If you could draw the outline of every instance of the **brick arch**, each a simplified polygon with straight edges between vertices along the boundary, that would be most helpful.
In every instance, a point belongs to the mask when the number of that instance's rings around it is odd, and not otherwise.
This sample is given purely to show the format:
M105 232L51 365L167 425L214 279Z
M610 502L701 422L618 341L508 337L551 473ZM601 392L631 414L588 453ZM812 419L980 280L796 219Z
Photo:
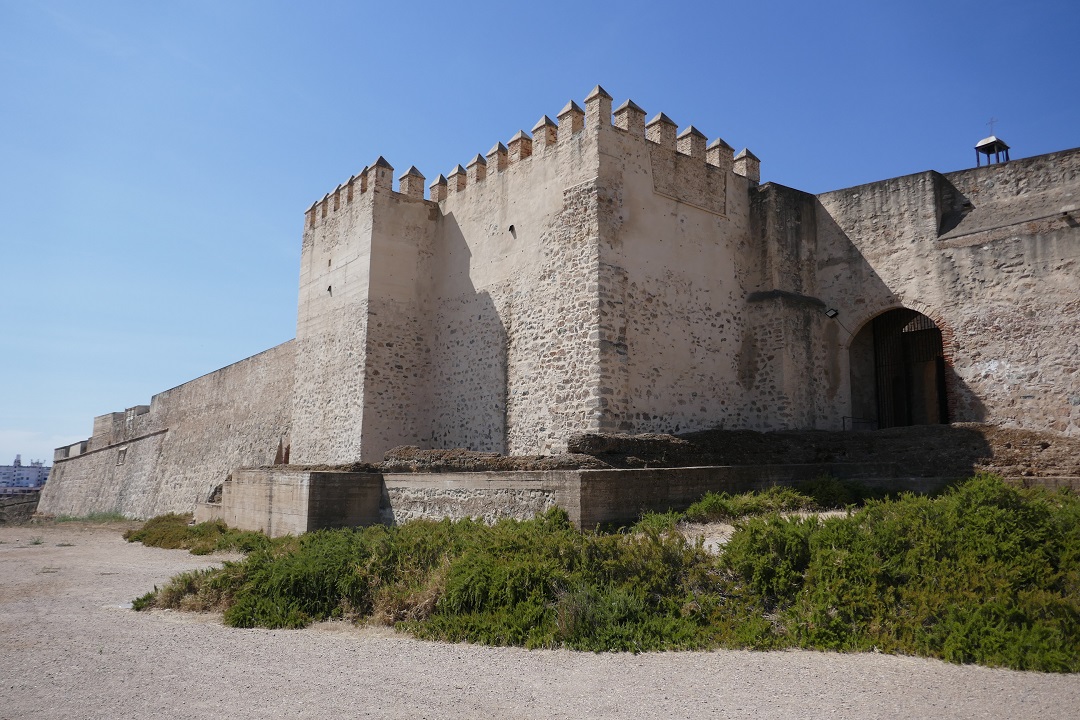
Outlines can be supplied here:
M869 322L883 313L899 309L907 309L914 310L930 318L942 333L943 352L947 364L951 363L955 347L955 334L951 326L936 309L918 300L910 300L902 302L895 298L891 298L870 306L857 315L848 336L841 345L844 350L848 350L853 339L865 326Z
M955 422L958 416L959 404L958 375L954 367L954 360L957 348L955 332L951 326L937 309L920 300L898 298L893 296L874 303L855 316L857 320L853 325L842 345L843 352L849 352L852 341L873 319L886 312L899 309L907 309L916 311L931 319L941 333L943 362L944 360L946 406L950 422Z

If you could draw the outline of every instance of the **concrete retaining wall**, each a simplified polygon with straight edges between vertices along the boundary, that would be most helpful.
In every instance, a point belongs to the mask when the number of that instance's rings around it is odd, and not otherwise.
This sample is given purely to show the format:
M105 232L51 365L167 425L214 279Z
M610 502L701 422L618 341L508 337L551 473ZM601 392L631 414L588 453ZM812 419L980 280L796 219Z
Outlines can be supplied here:
M474 517L490 523L503 518L528 519L555 506L563 507L574 517L578 507L580 471L538 471L534 472L489 472L410 474L386 474L379 476L385 488L380 512L382 523L399 524L412 520Z
M360 526L378 523L393 525L418 519L475 518L491 523L504 518L527 519L556 506L565 509L574 525L587 529L601 525L635 520L642 512L685 508L708 492L740 492L809 480L825 473L840 478L859 478L869 484L927 493L942 486L948 478L899 478L896 465L888 463L825 464L644 469L443 473L339 473L267 468L240 470L224 485L221 505L200 505L196 517L199 521L218 517L233 527L263 531L275 536L328 527Z
M379 508L382 486L379 476L366 473L316 472L296 470L259 469L237 470L223 485L221 504L201 503L196 509L196 520L200 522L215 519L222 520L231 527L264 532L272 537L295 535L321 528L364 526L380 522Z

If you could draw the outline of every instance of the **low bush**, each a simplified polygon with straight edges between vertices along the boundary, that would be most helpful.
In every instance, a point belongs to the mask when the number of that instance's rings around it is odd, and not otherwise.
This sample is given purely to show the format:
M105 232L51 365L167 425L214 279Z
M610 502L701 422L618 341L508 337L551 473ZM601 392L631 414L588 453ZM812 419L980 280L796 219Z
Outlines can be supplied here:
M825 474L812 479L795 483L794 488L798 493L809 498L816 507L822 509L842 509L847 507L864 505L867 500L884 499L888 496L888 491L880 487L871 487L855 479L840 479Z
M777 512L737 521L737 531L718 557L674 532L675 514L647 515L632 533L577 532L560 509L527 521L502 521L491 526L471 521L414 522L401 526L314 532L300 537L253 542L246 559L219 568L186 574L135 602L137 608L223 609L226 623L236 626L296 627L334 617L391 624L425 638L507 645L629 651L723 647L801 647L840 650L877 650L1024 669L1076 672L1080 665L1080 499L1071 494L1012 488L993 476L979 476L937 498L909 496L867 502L865 508L837 518L785 518ZM175 519L162 522L161 538L174 538ZM784 507L796 495L779 493L767 502Z
M804 577L811 560L811 537L821 528L817 517L786 519L775 513L763 518L752 518L742 523L729 541L722 555L724 565L739 575L750 590L757 594L768 608L791 603L803 584Z
M795 641L807 647L847 650L877 649L931 656L955 662L1049 671L1078 671L1080 664L1080 500L1073 494L1015 488L994 476L980 475L935 499L905 495L896 500L872 503L847 519L826 521L810 540L811 559L806 567L801 593L791 599L790 617Z
M150 519L139 529L127 531L123 537L130 542L140 542L146 545L170 549L185 549L196 555L203 555L218 551L234 550L246 553L267 547L271 544L269 538L262 533L230 529L223 521L213 521L192 525L192 515L171 513Z
M784 486L775 486L763 491L736 494L720 493L708 493L699 501L690 506L684 514L685 519L691 522L705 523L756 515L762 515L775 512L791 512L803 510L816 510L820 508L813 498L793 488Z

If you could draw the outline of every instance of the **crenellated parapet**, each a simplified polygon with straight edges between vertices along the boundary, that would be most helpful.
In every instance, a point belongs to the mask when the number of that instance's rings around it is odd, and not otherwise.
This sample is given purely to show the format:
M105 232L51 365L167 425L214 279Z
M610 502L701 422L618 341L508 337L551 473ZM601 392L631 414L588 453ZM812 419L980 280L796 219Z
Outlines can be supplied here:
M503 143L499 142L487 153L487 159L489 166L494 173L500 173L507 169L508 165L508 149Z
M677 123L663 112L658 113L646 123L644 110L630 100L616 108L614 127L635 140L643 140L650 157L654 192L720 215L726 215L728 179L733 173L733 149L722 138L716 138L710 143L707 136L692 124L679 131Z
M570 101L558 114L559 136L559 140L563 142L567 141L575 134L584 130L584 112L574 101Z
M465 190L467 180L467 171L459 164L448 174L448 190L449 194L454 194Z
M745 177L752 185L756 185L760 183L760 160L751 152L745 148L734 158L734 170L735 174Z
M632 136L642 136L645 132L645 120L646 112L631 100L628 99L617 108L614 112L614 126L622 130L626 131Z
M305 212L305 228L310 229L320 222L326 219L328 215L350 205L367 191L369 167L365 166L361 171L336 187L332 192L325 195L321 199L314 202Z
M676 150L676 138L678 125L662 112L660 112L645 125L646 139L664 148L671 150Z
M532 154L532 140L530 136L522 130L519 130L510 140L508 144L509 152L509 164L515 164L531 156Z
M594 127L607 126L611 124L612 114L612 96L605 91L601 86L597 85L586 98L585 124Z
M409 197L416 199L423 199L424 195L424 184L425 178L415 166L410 166L407 172L399 178L399 185L400 193Z
M733 164L733 148L720 138L717 138L706 147L706 163L727 172L731 172Z
M676 141L676 148L679 153L685 155L704 161L706 152L707 137L692 125L678 135Z
M481 186L496 176L567 146L587 130L591 133L615 131L644 144L651 156L655 191L721 214L725 213L727 177L733 174L744 177L751 185L760 182L760 162L748 149L733 158L733 148L720 138L710 139L695 126L689 125L682 129L665 113L659 112L646 123L646 111L629 99L612 110L612 96L597 84L584 100L584 108L571 99L557 114L556 120L544 114L529 133L521 129L504 144L498 141L485 155L477 154L464 167L459 164L445 176L441 175L430 185L429 202L440 203L472 187ZM381 156L373 165L366 167L310 206L306 212L306 227L310 228L374 190L393 192L393 167ZM413 166L398 179L398 194L412 200L424 201L423 175Z
M558 140L558 124L545 114L532 129L534 150L538 154L542 154L547 148L555 146Z
M483 155L478 154L467 164L466 179L467 185L474 185L486 178L487 168L487 161Z
M448 181L446 177L440 174L430 186L430 197L432 201L439 202L445 200L448 194Z

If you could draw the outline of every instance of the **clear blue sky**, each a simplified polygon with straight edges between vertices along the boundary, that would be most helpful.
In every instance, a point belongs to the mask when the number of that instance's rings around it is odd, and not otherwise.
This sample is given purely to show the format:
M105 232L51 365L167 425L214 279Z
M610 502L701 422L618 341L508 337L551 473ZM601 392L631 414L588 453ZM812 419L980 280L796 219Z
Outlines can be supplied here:
M652 116L659 111L762 158L762 178L816 193L928 169L950 171L973 165L973 146L997 117L996 131L1020 157L1080 146L1080 59L1075 1L735 2L390 2L207 0L148 2L0 0L0 260L0 463L51 457L53 447L89 437L93 416L149 402L152 395L294 337L302 213L311 203L382 154L400 174L414 163L429 180L584 96L599 82L620 102L629 96Z

